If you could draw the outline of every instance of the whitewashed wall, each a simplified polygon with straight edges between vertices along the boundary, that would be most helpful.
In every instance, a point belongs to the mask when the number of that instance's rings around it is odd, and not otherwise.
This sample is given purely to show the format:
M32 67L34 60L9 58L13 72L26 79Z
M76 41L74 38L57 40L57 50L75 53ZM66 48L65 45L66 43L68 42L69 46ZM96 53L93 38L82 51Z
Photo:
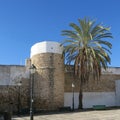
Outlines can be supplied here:
M116 80L115 82L116 90L116 106L120 106L120 80Z
M83 95L83 108L92 108L94 104L95 105L106 105L107 107L112 106L116 106L116 101L115 97L116 99L115 92L85 92Z
M120 67L108 67L106 70L102 69L102 74L111 74L109 75L113 74L116 75L120 75Z
M13 65L0 65L0 85L16 85L21 79L22 78L28 78L29 77L27 72L26 71L26 70L25 66Z
M115 92L84 92L83 95L83 108L92 108L94 104L95 105L101 105L112 106L116 106L116 97ZM64 93L64 106L70 106L72 109L72 98L73 94L69 92L70 93ZM79 93L75 93L74 96L75 102L74 102L75 104L74 105L76 110L78 108L79 100L78 95L79 97Z
M9 77L10 79L10 71L8 66L0 65L0 85L8 85L10 80Z
M51 41L42 41L44 42L40 42L35 44L31 47L31 52L30 57L32 57L34 55L42 53L55 53L62 54L63 48L63 46L60 46L60 43Z
M72 100L73 94L71 92L68 92L64 93L64 106L70 106L72 109ZM79 94L80 93L74 93L74 101L75 105L74 103L74 108L77 109L79 104L78 98Z

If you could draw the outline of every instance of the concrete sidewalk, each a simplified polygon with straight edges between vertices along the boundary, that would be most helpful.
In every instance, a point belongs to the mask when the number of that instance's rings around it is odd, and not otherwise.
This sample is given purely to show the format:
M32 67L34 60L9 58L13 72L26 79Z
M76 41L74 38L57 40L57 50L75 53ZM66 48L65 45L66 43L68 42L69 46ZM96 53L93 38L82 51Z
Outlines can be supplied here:
M54 114L42 115L34 116L34 120L120 120L120 109L115 109L117 110L113 109L115 110L104 110L92 111L76 112L64 113ZM30 119L29 115L28 117L15 117L11 120L30 120Z

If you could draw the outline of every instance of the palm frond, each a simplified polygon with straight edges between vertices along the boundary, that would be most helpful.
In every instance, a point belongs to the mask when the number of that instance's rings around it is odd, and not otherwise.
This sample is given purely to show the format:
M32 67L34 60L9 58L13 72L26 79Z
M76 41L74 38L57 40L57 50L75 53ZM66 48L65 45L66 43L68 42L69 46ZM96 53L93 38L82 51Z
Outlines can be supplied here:
M96 21L94 20L90 20L89 18L85 18L83 19L78 19L78 25L74 23L70 23L70 28L71 26L72 30L64 30L62 31L62 35L66 37L66 38L62 44L60 45L65 45L63 53L65 54L66 64L69 64L70 66L71 62L74 66L74 71L75 75L79 77L81 81L81 83L85 83L88 81L91 74L93 75L94 79L100 79L101 74L101 70L102 66L105 70L108 66L108 62L110 65L111 60L109 54L111 54L111 53L110 49L112 48L112 44L108 41L104 39L113 38L111 33L110 32L110 28L108 27L104 27L104 26L100 24L96 24Z

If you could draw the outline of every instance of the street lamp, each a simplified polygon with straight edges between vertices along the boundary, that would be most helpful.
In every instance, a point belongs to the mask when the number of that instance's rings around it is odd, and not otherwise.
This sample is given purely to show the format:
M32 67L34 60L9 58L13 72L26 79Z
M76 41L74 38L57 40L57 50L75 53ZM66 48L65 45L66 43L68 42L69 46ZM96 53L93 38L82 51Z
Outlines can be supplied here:
M34 75L36 71L36 68L34 64L32 64L30 68L29 67L31 76L30 79L31 77L30 82L30 120L33 120L33 101L34 103L33 95L33 91L34 87L33 89L34 85Z
M21 105L21 95L20 91L21 93L20 88L22 84L21 80L17 85L18 85L19 89L18 94L18 115L20 115Z
M72 101L72 109L74 112L74 88L75 86L72 82L72 94L73 92Z

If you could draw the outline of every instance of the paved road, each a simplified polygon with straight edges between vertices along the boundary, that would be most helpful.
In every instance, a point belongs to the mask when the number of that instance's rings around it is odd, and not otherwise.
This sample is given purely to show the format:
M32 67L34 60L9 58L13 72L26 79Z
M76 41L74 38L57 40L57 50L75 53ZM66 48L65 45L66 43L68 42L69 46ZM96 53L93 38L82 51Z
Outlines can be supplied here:
M56 114L42 115L34 116L34 120L120 120L120 109L115 109L117 110L106 110L90 111L78 112L74 112L66 113ZM29 115L28 117L15 117L11 120L30 120L30 119Z

